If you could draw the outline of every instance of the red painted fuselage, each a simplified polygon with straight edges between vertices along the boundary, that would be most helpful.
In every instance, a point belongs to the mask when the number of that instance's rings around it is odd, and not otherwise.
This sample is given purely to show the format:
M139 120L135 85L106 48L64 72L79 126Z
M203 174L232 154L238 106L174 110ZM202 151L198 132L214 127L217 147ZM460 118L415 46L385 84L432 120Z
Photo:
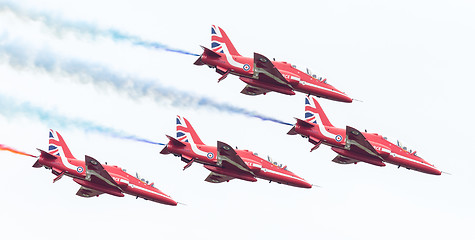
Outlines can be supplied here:
M145 179L139 179L127 173L122 169L116 166L103 165L93 158L85 155L85 160L79 160L73 156L62 136L56 131L50 130L49 135L49 143L48 152L39 149L41 153L33 167L37 168L44 167L52 170L52 173L57 176L52 182L56 182L64 176L70 177L81 186L76 195L83 197L89 197L98 196L104 193L119 197L123 197L124 193L156 202L169 205L178 205L171 197L154 187L153 183L149 184Z
M52 170L53 174L63 177L59 175L65 175L73 178L74 181L82 186L116 196L123 197L124 193L156 202L169 205L177 205L177 202L170 197L151 185L145 183L116 166L103 165L104 168L122 190L123 192L119 191L115 188L106 185L94 183L86 180L86 170L85 161L57 156L56 159L49 159L39 156L38 163L47 168Z
M208 57L205 53L201 57L201 61L209 66L216 67L218 73L222 73L225 74L228 70L229 73L240 77L242 81L250 85L266 89L288 95L295 95L295 91L337 101L346 102L352 102L352 98L348 97L345 93L337 89L326 82L313 77L303 72L286 62L282 62L272 61L273 64L292 87L277 85L272 82L263 81L259 79L255 79L253 70L254 58L238 56L227 56L222 53L217 53L222 56L219 58L214 58ZM233 58L234 64L230 63L229 58Z
M315 144L312 150L316 149L322 144L330 146L338 155L333 161L337 163L344 164L363 162L378 166L383 166L388 163L429 174L437 175L441 175L441 171L435 168L435 166L427 162L413 152L400 145L399 140L396 145L377 133L363 133L347 125L346 129L337 128L332 125L315 97L307 96L305 100L305 120L297 119L297 124L287 133L291 135L298 134L308 138L311 143Z
M384 160L383 162L380 158L356 153L345 149L346 130L345 129L333 127L316 125L310 128L301 126L297 124L294 129L298 134L309 137L312 142L316 142L321 141L322 144L331 146L333 151L343 156L360 161L379 166L385 166L384 162L388 163L425 173L436 175L441 175L441 171L435 168L435 166L429 163L415 154L415 152L409 152L403 149L396 144L391 143L382 136L375 133L362 133L367 140Z
M304 188L311 188L312 185L302 178L287 170L285 166L277 165L272 162L263 159L252 152L247 150L240 150L236 149L234 150L255 175L239 171L235 171L223 168L218 165L217 152L217 147L205 145L196 145L192 147L190 143L185 142L185 146L179 146L171 144L167 144L167 150L174 155L182 157L185 160L191 160L203 164L205 168L215 173L220 174L247 181L255 182L259 178L287 185Z
M339 90L327 83L326 79L318 78L307 69L307 72L302 72L293 65L286 62L278 61L271 61L263 55L255 53L253 58L241 56L237 51L224 31L220 28L212 25L211 49L203 47L204 51L194 65L206 65L214 69L223 76L219 78L219 82L230 74L239 76L242 81L248 84L241 92L242 94L253 95L265 94L271 91L277 92L288 95L295 95L295 91L337 101L346 102L352 102L352 98L348 97L345 93Z

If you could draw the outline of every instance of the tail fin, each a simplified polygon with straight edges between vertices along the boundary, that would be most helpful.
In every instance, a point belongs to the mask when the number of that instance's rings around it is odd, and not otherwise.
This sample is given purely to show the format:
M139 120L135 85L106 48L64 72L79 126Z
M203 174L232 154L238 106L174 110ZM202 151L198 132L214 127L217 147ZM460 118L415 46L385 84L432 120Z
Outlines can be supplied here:
M195 144L204 145L204 144L199 137L191 125L188 120L183 117L177 116L176 121L176 127L177 139L180 141L184 142L188 142L192 144L194 143Z
M75 158L72 154L61 135L56 131L54 131L50 129L49 134L49 142L48 153L52 155L69 158Z
M325 126L328 126L333 127L323 110L319 104L315 96L306 96L305 103L305 120L312 123L317 124L321 124Z
M226 55L240 55L235 48L226 34L220 27L213 25L212 24L211 33L211 49L215 52L219 53L223 53Z

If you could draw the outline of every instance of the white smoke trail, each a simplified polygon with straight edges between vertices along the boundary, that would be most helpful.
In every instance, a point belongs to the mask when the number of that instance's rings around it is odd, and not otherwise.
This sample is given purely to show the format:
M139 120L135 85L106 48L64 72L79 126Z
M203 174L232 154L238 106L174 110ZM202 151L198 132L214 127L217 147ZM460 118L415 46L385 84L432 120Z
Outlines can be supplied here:
M238 114L263 120L291 126L292 124L239 107L228 104L216 102L215 100L170 87L166 87L162 85L156 80L146 79L121 75L106 67L96 63L87 62L76 59L68 59L58 56L52 52L44 50L39 54L32 54L32 51L18 42L4 42L0 44L0 58L3 54L11 65L18 68L30 68L39 69L51 73L59 72L74 77L73 79L80 79L81 82L89 82L100 88L107 86L118 92L125 93L132 98L143 97L152 97L156 103L169 103L174 106L183 107L192 107L211 108L219 111Z
M4 11L8 11L20 17L41 22L58 33L66 31L76 32L76 33L89 35L93 37L107 37L115 41L121 41L128 42L134 45L140 46L151 49L158 49L188 55L199 56L199 54L192 53L184 50L173 48L161 43L154 41L148 41L138 36L132 35L113 28L103 29L92 23L71 21L52 14L19 7L18 5L9 1L0 1L0 12Z
M62 128L71 127L83 129L83 130L97 133L116 138L124 139L158 145L166 145L164 144L149 140L141 137L108 127L99 125L89 121L70 118L41 108L33 105L27 102L21 102L4 96L0 94L0 114L8 118L11 118L21 116L25 116L31 119L36 119L44 123L53 128Z

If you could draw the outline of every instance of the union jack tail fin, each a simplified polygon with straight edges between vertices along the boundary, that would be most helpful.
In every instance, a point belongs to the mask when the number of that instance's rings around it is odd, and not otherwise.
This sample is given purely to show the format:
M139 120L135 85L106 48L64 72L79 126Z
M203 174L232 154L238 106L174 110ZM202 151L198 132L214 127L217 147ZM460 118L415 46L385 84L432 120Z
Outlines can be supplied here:
M316 124L320 124L320 125L333 127L323 110L319 104L315 96L306 96L305 103L305 121L310 122Z
M50 129L49 134L49 142L48 153L55 156L70 158L75 158L72 154L63 138L62 137L57 131L54 131Z
M211 49L215 52L219 53L223 53L226 55L236 55L240 56L236 49L227 35L220 27L213 25L212 24L211 33Z
M176 121L176 127L177 139L180 141L184 142L188 142L191 144L205 145L204 144L201 140L196 132L193 128L189 121L183 117L177 116Z

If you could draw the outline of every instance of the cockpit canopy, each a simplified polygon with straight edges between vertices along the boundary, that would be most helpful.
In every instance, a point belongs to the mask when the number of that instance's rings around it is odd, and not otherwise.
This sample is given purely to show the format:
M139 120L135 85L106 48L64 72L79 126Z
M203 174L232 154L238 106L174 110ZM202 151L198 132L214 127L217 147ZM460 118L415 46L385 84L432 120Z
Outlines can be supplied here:
M283 169L287 171L290 171L287 166L287 165L280 164L277 162L273 161L271 157L269 155L267 158L267 161L278 167Z
M140 180L142 182L150 186L155 188L154 185L154 184L152 181L149 185L149 180L146 179L142 177L141 178L137 172L136 174L136 178Z
M411 149L404 144L399 140L397 140L393 141L387 138L388 137L382 137L386 140L396 145L405 151L409 153L414 155L415 156L419 157L416 152L416 151Z
M280 164L277 162L273 161L271 157L269 155L266 160L274 165L287 171L290 171L287 166L287 165ZM252 152L253 155L258 156L258 153L254 152ZM246 151L248 151L247 149Z
M398 146L404 150L405 151L415 155L416 156L417 156L416 151L409 148L401 142L402 141L397 140L397 146Z
M316 74L312 73L312 71L308 68L306 68L306 73L311 76L314 80L316 80L326 84L330 84L327 81L327 79L322 77L318 77ZM295 66L294 64L293 66Z

